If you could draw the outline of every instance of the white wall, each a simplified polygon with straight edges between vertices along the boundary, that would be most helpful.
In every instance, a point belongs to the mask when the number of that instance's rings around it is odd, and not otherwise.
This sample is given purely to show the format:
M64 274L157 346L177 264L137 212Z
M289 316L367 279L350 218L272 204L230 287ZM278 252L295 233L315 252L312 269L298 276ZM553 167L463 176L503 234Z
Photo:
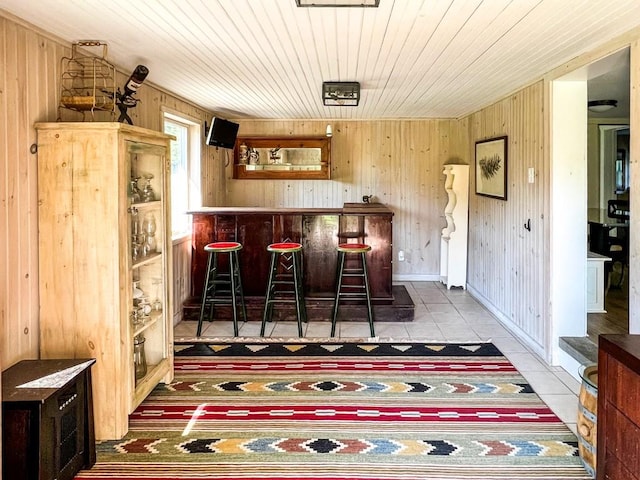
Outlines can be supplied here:
M587 280L586 276L587 232L587 85L586 76L581 80L579 71L568 80L560 79L551 83L551 156L550 160L551 176L550 205L551 222L550 295L552 327L551 332L551 354L553 364L560 363L558 340L560 336L586 336L586 298Z

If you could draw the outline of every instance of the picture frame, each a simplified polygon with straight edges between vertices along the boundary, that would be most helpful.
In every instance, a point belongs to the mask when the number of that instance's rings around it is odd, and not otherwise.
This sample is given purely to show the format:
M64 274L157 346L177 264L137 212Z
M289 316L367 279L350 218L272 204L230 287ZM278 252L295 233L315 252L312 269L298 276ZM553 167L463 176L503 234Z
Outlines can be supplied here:
M502 136L475 142L475 176L476 194L479 195L507 201L508 136Z

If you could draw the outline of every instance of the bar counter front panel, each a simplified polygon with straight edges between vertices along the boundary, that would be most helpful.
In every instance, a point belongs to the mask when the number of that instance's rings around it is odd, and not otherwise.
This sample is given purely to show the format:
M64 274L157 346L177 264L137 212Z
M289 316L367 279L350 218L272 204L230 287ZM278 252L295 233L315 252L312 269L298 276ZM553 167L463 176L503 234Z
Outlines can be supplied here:
M366 254L371 292L375 304L387 304L393 302L392 283L392 211L382 204L345 204L343 209L281 209L217 207L188 212L193 216L192 259L192 302L201 299L207 262L207 253L203 250L206 244L216 241L238 241L244 246L240 254L241 274L245 297L264 297L269 274L270 254L265 248L272 243L287 241L300 242L303 246L304 286L306 299L328 300L334 297L336 284L337 244L345 242L358 242L370 244L373 249Z

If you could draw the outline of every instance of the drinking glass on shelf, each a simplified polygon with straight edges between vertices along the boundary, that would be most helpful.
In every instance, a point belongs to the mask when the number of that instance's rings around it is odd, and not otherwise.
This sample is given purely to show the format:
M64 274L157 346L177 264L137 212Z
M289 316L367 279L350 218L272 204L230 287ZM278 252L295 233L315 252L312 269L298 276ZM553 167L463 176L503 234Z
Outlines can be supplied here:
M129 193L132 203L138 203L142 201L142 193L138 186L138 181L142 177L131 177L130 184L130 191Z
M152 283L154 287L154 295L155 297L152 303L152 307L154 311L162 311L162 302L160 299L160 294L162 283L162 278L153 278Z
M135 328L142 324L143 320L139 317L137 308L136 310L135 308L130 314L133 327Z
M143 233L140 233L132 235L132 260L135 262L140 259L144 254L145 236Z
M151 185L151 181L154 177L154 175L147 172L144 176L146 182L142 192L142 200L145 202L150 202L155 200L155 193Z
M133 241L132 244L132 258L133 262L135 262L141 257L142 253L142 244L135 241Z
M130 207L131 217L131 232L134 237L134 239L136 235L140 234L140 225L139 221L138 208L134 207Z
M157 251L157 243L155 238L155 234L157 227L155 217L152 213L145 215L143 226L143 230L145 234L145 242L143 246L143 254L146 256Z
M139 281L134 281L132 285L132 292L134 301L142 297L144 293L143 292L139 287Z

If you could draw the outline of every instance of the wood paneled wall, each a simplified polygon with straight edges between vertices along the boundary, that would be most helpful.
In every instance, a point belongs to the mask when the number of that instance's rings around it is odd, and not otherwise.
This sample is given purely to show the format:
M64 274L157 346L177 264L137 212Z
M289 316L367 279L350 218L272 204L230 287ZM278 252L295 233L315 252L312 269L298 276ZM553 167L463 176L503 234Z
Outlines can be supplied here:
M405 251L405 262L394 261L394 276L406 279L436 278L439 274L439 249L445 199L442 170L444 163L469 163L473 156L473 140L501 134L509 134L509 203L471 196L469 284L537 341L543 337L541 277L543 269L528 260L540 254L543 233L542 204L542 133L541 129L542 89L539 84L463 120L437 120L331 121L333 128L331 181L286 181L232 180L231 151L203 146L202 175L203 205L338 207L345 202L359 202L363 195L373 195L394 210L394 252ZM60 57L71 54L69 46L8 18L0 18L0 37L6 47L0 51L3 68L0 77L0 136L2 172L0 217L5 227L1 235L0 290L2 329L0 362L6 367L23 358L38 357L37 227L36 156L29 153L29 146L36 141L33 122L58 119L57 102ZM160 130L162 107L208 122L211 114L152 86L152 73L138 93L140 104L129 112L136 125ZM323 135L328 122L291 120L275 121L241 120L241 135ZM533 185L526 184L526 167L535 167L538 181ZM60 113L63 120L79 120L78 114L64 110ZM533 223L531 234L521 228L529 217ZM131 72L119 72L118 81L121 86Z
M182 320L182 310L184 301L189 298L191 290L191 250L192 240L190 235L173 242L172 257L173 267L173 322L174 326Z
M21 359L38 358L39 345L38 257L56 252L38 252L37 221L38 208L37 193L37 156L30 153L30 146L36 142L35 122L55 121L59 114L57 109L61 57L71 55L70 45L21 23L18 19L0 16L0 225L0 354L0 365L3 370ZM165 107L203 121L211 118L211 114L177 97L155 88L151 70L148 80L139 90L137 96L141 101L130 113L135 125L161 131L161 109ZM214 176L206 168L203 174L217 179L208 182L213 199L222 202L224 179L221 171ZM219 165L220 152L207 148L205 165ZM82 115L64 109L59 118L69 121L80 120ZM118 85L124 85L131 72L120 72L117 79ZM107 115L97 115L96 120L113 120Z
M394 272L395 277L422 279L435 278L439 275L439 255L441 230L445 225L443 210L446 204L442 167L445 162L468 163L467 121L447 120L310 121L290 120L286 121L240 120L240 135L324 135L327 123L333 126L331 180L233 180L231 164L226 169L226 204L237 206L308 207L341 207L344 202L360 202L364 195L374 195L376 200L389 206L394 212L393 228ZM405 251L405 262L396 261L398 250Z
M507 201L475 195L475 168L471 170L469 213L469 253L468 276L469 288L506 321L510 322L516 330L529 337L530 342L544 350L548 326L546 309L545 276L547 261L544 246L549 233L545 204L549 181L544 149L544 89L541 81L469 117L469 156L474 159L475 141L508 135ZM528 168L534 168L535 183L528 183ZM530 230L524 227L530 223Z
M435 120L332 121L332 179L323 181L288 181L232 180L232 152L202 145L202 205L309 207L339 207L345 202L359 202L363 195L373 195L394 210L394 252L405 251L405 262L394 261L394 276L404 279L438 278L439 272L439 248L445 202L443 167L444 163L471 163L468 283L471 291L534 346L545 352L551 328L548 307L549 253L544 250L549 243L549 194L548 137L543 109L549 98L541 81L463 119ZM38 256L51 254L37 251L37 195L36 156L28 150L36 141L33 124L38 121L55 121L58 117L57 106L60 58L70 54L70 46L13 18L0 16L0 239L0 368L5 368L21 359L38 357ZM501 135L509 136L508 202L476 196L473 165L475 141ZM138 94L141 103L130 111L134 124L159 131L163 107L201 121L210 121L211 113L153 86L153 70ZM262 121L241 120L241 135L323 135L328 122L303 120ZM632 101L637 98L639 53L636 33L632 42ZM631 315L638 311L637 270L631 269ZM632 184L638 184L637 157L632 157ZM78 120L77 114L63 110L61 119ZM119 72L118 85L123 85L131 72ZM638 249L631 249L631 263L638 265ZM528 169L534 168L535 183L527 183ZM632 110L632 130L638 123L637 109ZM640 136L632 137L632 153ZM637 222L632 220L632 241ZM530 220L531 230L523 228Z

